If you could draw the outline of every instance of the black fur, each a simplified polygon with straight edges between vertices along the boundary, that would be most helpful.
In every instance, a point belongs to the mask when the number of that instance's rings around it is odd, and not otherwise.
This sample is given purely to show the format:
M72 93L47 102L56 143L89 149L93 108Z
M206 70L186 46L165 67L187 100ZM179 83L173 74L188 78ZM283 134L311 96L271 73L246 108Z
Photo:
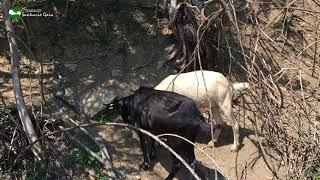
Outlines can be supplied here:
M211 140L210 136L211 128L209 124L207 123L195 104L191 99L173 92L161 91L146 87L141 87L133 93L133 94L123 98L118 98L113 101L111 106L120 113L125 122L146 130L157 135L167 133L177 134L186 138L193 142L197 140L197 135L202 135L201 139L205 138L205 142L209 142ZM167 140L168 145L181 156L190 164L195 161L194 147L183 140L173 137L169 137ZM154 141L139 132L140 142L144 157L144 163L141 165L142 169L146 169L150 167L151 159L155 157L154 145ZM172 169L167 179L172 179L180 168L181 164L177 159L173 157Z

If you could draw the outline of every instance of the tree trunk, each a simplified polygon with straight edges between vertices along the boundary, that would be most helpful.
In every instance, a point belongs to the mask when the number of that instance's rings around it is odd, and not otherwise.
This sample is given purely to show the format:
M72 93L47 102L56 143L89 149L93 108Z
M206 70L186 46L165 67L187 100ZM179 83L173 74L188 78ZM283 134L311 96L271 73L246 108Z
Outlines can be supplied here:
M8 41L10 49L11 61L11 68L13 85L16 103L18 112L19 112L19 116L25 132L26 132L28 140L30 144L33 144L32 151L37 158L40 159L40 155L42 152L42 148L40 142L34 142L38 140L38 139L37 135L35 131L29 115L25 105L21 88L21 86L19 74L19 62L20 58L17 45L16 40L14 36L14 31L13 27L12 22L9 16L9 10L10 4L9 0L3 0L3 19L5 23L5 26L7 34Z

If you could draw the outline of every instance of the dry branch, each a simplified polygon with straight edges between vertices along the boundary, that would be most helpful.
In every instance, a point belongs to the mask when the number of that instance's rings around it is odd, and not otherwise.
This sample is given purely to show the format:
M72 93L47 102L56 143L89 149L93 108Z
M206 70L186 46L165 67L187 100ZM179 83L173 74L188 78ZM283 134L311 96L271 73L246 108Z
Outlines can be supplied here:
M231 1L221 0L228 18L233 28L224 28L224 32L229 34L224 35L225 42L219 41L219 49L226 50L225 56L230 56L229 72L231 76L231 62L242 69L248 81L254 85L243 100L248 116L254 125L257 138L257 148L261 149L260 154L276 178L303 178L308 168L313 167L319 168L320 161L315 159L320 153L319 144L319 134L314 125L319 113L319 94L318 89L320 80L319 71L319 32L319 20L315 7L308 2L310 7L301 0L288 1L282 4L272 1L269 8L261 8L266 2L258 1L247 1L248 6L240 11L236 8L237 1ZM267 156L272 152L274 157L285 163L276 165L287 168L287 174L280 174ZM197 45L198 52L202 49ZM223 21L221 27L226 27ZM205 4L214 1L208 0ZM293 77L287 76L294 73ZM295 39L295 35L300 38Z
M14 92L20 119L24 129L27 135L27 137L30 143L37 141L38 137L35 131L29 115L25 105L21 88L21 86L19 74L19 64L20 58L19 54L16 40L14 36L14 31L13 27L12 22L9 16L9 11L10 3L8 0L4 0L3 3L3 18L4 20L7 33L8 41L10 49L11 59L11 67L12 77ZM42 152L42 148L40 142L36 142L33 146L31 150L38 159L41 159L40 155Z

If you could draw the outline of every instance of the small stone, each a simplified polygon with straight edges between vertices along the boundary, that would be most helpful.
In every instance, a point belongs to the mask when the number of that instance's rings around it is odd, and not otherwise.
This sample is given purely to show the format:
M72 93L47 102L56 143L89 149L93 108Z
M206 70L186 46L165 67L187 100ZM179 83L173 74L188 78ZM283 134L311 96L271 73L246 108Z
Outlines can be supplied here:
M141 176L140 175L136 175L135 178L138 180L142 179L141 178Z

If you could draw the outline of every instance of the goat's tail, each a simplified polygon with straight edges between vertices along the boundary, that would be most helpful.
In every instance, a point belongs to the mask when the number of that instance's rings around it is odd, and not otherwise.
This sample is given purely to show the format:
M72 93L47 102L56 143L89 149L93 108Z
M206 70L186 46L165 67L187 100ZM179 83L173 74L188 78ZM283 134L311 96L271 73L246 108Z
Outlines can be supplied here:
M250 87L250 84L246 82L244 83L234 83L233 86L234 90L238 90L245 89Z

